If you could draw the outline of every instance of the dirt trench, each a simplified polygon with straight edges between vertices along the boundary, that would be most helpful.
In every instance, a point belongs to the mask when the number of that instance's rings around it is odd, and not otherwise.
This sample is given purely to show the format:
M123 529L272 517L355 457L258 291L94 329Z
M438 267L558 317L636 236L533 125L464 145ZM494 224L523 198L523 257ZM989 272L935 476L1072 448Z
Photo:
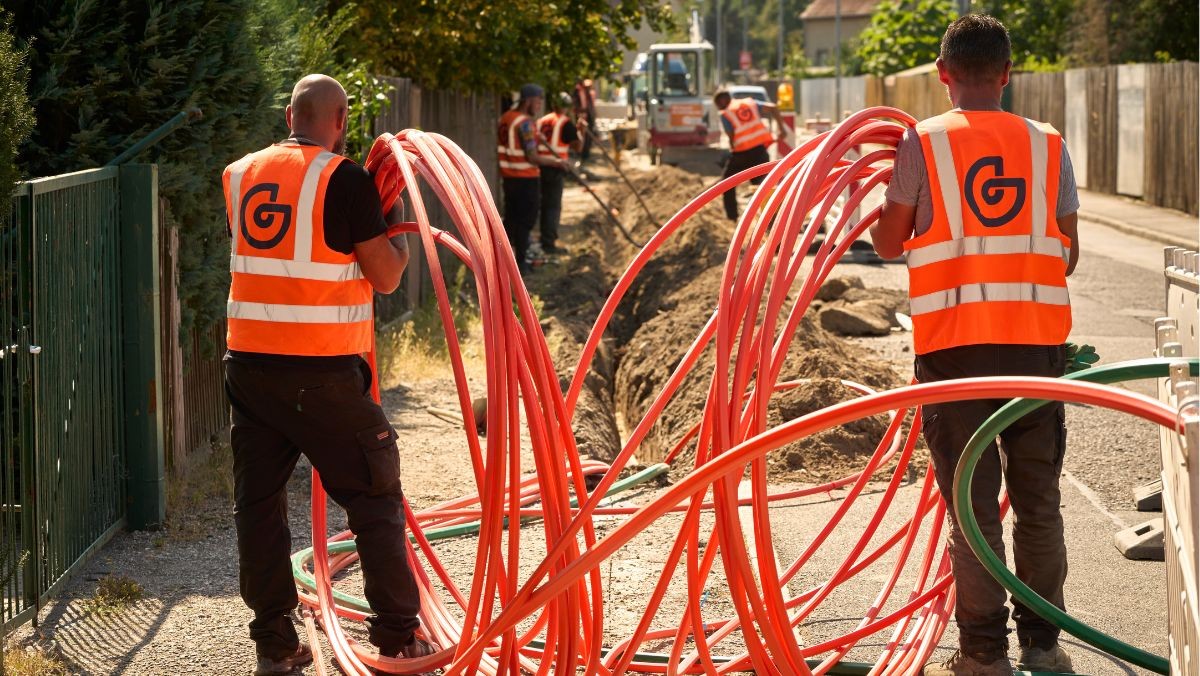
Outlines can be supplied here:
M619 306L588 374L576 416L575 429L581 452L606 460L614 457L659 393L714 310L734 223L726 218L718 201L700 210L664 246L641 273ZM543 322L564 387L572 374L584 341L610 290L635 252L589 196L576 189L563 200L574 220L564 215L564 236L572 254L542 268L530 280L530 289L543 301ZM794 390L774 394L768 409L767 428L832 404L857 396L838 381L847 378L878 389L899 385L893 371L870 350L842 339L823 329L811 311L804 317L791 345L779 380L812 379ZM770 454L769 471L773 479L812 482L841 477L862 467L886 428L886 417L878 416L827 430ZM635 454L640 465L658 462L701 418L713 369L713 346L709 346ZM663 222L710 184L708 179L666 165L651 172L627 172L656 218ZM636 240L644 242L658 229L657 224L641 208L632 192L613 174L600 173L591 177ZM695 449L687 448L673 461L673 474L682 474L694 466Z

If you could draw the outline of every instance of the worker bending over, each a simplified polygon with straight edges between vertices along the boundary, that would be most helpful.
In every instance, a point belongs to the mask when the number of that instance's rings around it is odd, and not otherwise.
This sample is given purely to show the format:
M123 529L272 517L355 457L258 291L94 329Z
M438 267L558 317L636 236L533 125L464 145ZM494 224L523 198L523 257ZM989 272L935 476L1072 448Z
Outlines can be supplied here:
M776 105L749 98L733 99L727 90L721 89L714 94L713 101L721 113L723 127L729 139L731 152L722 177L727 178L747 169L769 162L768 148L773 142L785 140L786 130L782 117ZM738 217L738 208L736 190L732 188L724 191L723 198L725 211L728 218L735 221ZM769 127L763 118L764 112L776 121L777 136L773 138ZM751 180L754 185L760 184L765 177L761 176Z
M552 159L558 159L565 163L569 161L568 150L580 155L585 145L579 130L586 130L588 124L585 119L579 120L578 125L572 120L573 110L572 98L569 94L561 93L551 101L551 112L539 119L537 126L541 138L538 151L540 156ZM548 254L565 253L565 249L557 244L562 205L562 197L566 172L557 166L543 166L540 175L540 244L542 251Z
M884 259L907 254L917 379L922 382L984 376L1063 376L1066 364L1064 344L1072 324L1067 282L1078 258L1077 196L1070 159L1060 136L1051 126L1001 111L1001 95L1010 78L1011 50L1007 29L991 16L967 15L951 23L943 36L937 69L955 110L920 122L902 138L880 220L870 228L874 247ZM1003 476L1015 517L1013 537L1016 575L1043 598L1063 609L1067 567L1059 484L1065 450L1064 405L1054 401L1027 415L999 435L1004 463L993 440L976 468L972 490L976 518L989 545L1001 560L1005 558L998 498ZM1005 590L976 559L950 510L950 554L957 592L956 615L960 648L946 663L926 665L925 676L1011 676ZM922 423L942 497L951 505L955 468L971 434L1006 402L992 398L923 406ZM1012 612L1020 648L1018 668L1033 672L1071 672L1071 660L1058 643L1059 629L1014 599Z
M309 647L300 642L290 616L298 601L291 568L286 484L302 452L319 472L326 492L347 512L349 528L354 533L370 608L369 639L385 656L422 657L439 649L418 637L419 593L408 559L396 432L371 394L372 372L360 355L373 349L373 290L388 294L397 288L409 257L404 235L391 238L372 177L366 170L341 155L345 148L347 97L338 81L323 75L308 75L296 84L285 113L291 136L229 165L222 176L232 243L225 387L231 405L235 514L241 597L255 614L249 626L258 657L256 675L285 674L313 659ZM401 220L395 208L390 220Z
M542 109L544 90L535 83L522 86L517 104L501 116L498 127L498 156L504 196L504 225L521 274L529 272L527 257L531 232L538 218L540 195L539 183L540 167L553 167L563 171L567 170L566 162L556 157L538 155L538 135L535 122Z

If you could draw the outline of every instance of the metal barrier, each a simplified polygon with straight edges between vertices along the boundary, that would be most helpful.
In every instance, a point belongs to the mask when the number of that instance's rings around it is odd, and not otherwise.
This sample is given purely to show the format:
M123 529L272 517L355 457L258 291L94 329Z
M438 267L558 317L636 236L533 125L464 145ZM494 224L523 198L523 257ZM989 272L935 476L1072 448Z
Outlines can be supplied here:
M1200 581L1200 561L1196 548L1200 540L1200 399L1197 382L1189 377L1186 363L1180 367L1171 367L1171 377L1159 382L1159 397L1179 412L1179 430L1162 430L1160 441L1162 461L1164 528L1164 550L1167 571L1169 652L1172 674L1200 674L1200 596L1197 586ZM1196 357L1200 349L1200 263L1196 252L1169 246L1165 251L1166 303L1168 316L1155 321L1157 354L1163 357Z
M39 605L125 523L143 528L161 522L165 499L162 466L161 390L158 377L157 170L153 165L127 165L83 171L19 184L13 193L10 211L0 225L0 257L4 272L0 311L0 508L0 624L5 628L35 617Z

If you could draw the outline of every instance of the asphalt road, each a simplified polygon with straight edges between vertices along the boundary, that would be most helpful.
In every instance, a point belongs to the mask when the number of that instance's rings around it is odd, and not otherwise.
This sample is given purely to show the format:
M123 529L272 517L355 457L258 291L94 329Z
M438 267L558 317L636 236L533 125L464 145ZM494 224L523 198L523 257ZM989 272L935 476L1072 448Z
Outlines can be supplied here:
M1159 476L1158 433L1151 425L1121 414L1072 404L1068 408L1068 450L1063 487L1063 510L1067 529L1070 569L1066 590L1068 610L1087 623L1139 647L1160 654L1166 653L1167 599L1164 563L1125 560L1113 544L1113 533L1158 515L1135 512L1132 503L1132 489ZM1165 286L1163 275L1162 245L1094 223L1081 221L1081 260L1069 283L1073 309L1072 341L1095 345L1104 363L1153 356L1153 320L1164 314ZM1070 637L1064 638L1079 673L1106 674L1148 673L1108 657ZM906 289L906 273L903 265L842 265L841 274L859 274L867 285ZM895 334L886 338L860 340L894 357L911 376L911 355L899 351L911 336ZM956 632L952 623L941 644L947 656L956 644ZM1129 383L1129 389L1154 396L1154 383Z

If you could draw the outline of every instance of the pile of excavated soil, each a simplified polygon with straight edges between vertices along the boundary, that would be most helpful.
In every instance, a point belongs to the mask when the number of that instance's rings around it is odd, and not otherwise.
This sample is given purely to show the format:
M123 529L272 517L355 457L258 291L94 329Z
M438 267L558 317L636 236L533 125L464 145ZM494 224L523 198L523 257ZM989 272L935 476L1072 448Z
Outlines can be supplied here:
M715 308L734 223L725 217L718 200L702 209L677 231L643 270L621 304L591 373L575 426L582 450L602 459L620 447L614 437L618 429L621 440L627 439L663 388ZM625 241L597 205L584 203L576 226L563 231L574 255L532 278L530 287L544 302L547 332L561 373L569 375L599 307L637 249ZM804 317L790 346L779 380L815 379L794 390L774 394L766 423L771 426L858 395L837 382L844 377L879 389L898 385L891 369L866 349L839 338L822 328L812 312ZM772 479L812 482L841 477L862 467L886 429L886 417L880 416L825 431L773 452L769 457ZM635 455L642 464L660 461L682 436L701 420L713 371L713 347L708 346ZM630 178L658 219L665 220L711 184L703 178L665 165L649 173L630 172ZM643 243L659 228L623 183L612 176L604 184L604 194L634 238ZM694 465L694 450L686 448L673 463L681 474Z

